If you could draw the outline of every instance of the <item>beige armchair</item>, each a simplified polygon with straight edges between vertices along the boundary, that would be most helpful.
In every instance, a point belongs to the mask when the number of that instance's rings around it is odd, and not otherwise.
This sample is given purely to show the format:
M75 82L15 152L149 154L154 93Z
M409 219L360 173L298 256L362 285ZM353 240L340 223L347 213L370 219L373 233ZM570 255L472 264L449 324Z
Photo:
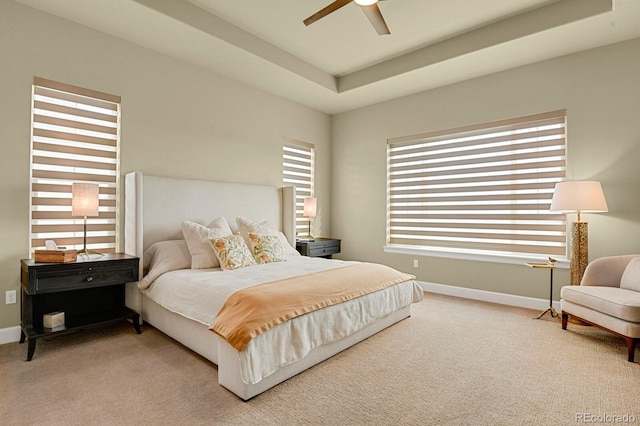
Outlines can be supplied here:
M636 345L640 337L640 255L626 255L599 258L589 263L579 286L564 286L561 290L562 329L566 330L569 316L598 327L620 336L626 341L628 352L628 362L634 362L634 354Z

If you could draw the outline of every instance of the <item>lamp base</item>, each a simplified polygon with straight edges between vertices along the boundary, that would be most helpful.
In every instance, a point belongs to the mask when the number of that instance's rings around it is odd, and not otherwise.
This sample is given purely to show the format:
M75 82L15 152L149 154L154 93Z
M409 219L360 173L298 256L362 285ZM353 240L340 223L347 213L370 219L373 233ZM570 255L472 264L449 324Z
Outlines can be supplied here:
M314 241L315 239L315 237L311 235L311 218L309 218L309 223L308 234L306 238L304 238L310 241Z
M588 263L588 223L580 221L572 223L572 248L570 268L570 285L580 285L584 272Z
M87 258L92 254L103 256L105 254L103 253L92 250L89 250L85 248L86 249L79 250L77 251L77 255L79 256L83 255L87 256Z
M81 250L77 251L77 255L84 255L88 258L90 254L97 254L101 256L104 254L93 250L88 250L87 247L87 216L84 216L84 231L83 244L84 248Z

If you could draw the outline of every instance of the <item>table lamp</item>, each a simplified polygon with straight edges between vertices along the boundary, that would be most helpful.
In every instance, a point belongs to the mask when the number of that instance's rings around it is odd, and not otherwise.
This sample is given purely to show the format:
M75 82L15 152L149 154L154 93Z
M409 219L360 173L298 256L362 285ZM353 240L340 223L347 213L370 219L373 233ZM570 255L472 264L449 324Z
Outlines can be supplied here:
M577 221L572 223L572 247L570 263L570 285L580 285L581 280L588 262L588 223L581 220L581 213L590 212L608 212L608 206L600 182L594 181L564 181L556 184L549 211L568 213L577 213Z
M311 234L311 218L316 217L317 211L317 197L305 197L304 200L303 216L308 217L309 219L309 228L308 239L315 239Z
M84 239L83 249L77 253L88 255L91 253L101 254L97 252L87 250L87 217L94 217L99 215L99 188L98 184L92 183L72 183L72 216L82 216L84 219Z

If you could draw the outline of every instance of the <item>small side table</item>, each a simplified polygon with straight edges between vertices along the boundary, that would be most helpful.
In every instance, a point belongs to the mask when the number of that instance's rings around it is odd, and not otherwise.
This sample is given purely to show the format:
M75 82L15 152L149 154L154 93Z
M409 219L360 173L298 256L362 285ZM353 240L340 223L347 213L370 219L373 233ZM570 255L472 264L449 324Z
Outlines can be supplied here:
M340 252L341 248L341 240L333 238L316 238L312 240L296 240L296 249L301 255L311 257L321 257L330 259L332 255Z
M97 257L79 257L75 262L63 263L39 263L31 259L21 259L21 331L20 344L28 340L27 361L31 361L35 351L37 339L68 333L77 330L122 320L131 319L137 335L141 333L138 313L125 306L125 283L137 281L139 277L139 257L121 254L107 254ZM65 312L65 324L52 330L44 327L43 315L51 312Z
M549 307L540 314L536 319L540 319L548 312L550 313L551 317L560 319L560 315L556 312L552 305L553 287L553 271L556 265L552 263L526 263L526 265L532 268L541 268L550 270L550 282L549 303Z

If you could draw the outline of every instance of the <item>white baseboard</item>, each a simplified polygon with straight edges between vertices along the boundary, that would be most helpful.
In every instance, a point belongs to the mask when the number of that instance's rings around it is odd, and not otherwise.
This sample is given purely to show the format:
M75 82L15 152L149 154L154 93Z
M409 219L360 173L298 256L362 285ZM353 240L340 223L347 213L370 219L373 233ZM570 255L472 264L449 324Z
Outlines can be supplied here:
M11 327L0 329L0 344L10 343L19 341L21 328L20 326Z
M439 284L417 281L426 293L427 292L452 296L476 300L518 307L534 309L542 311L549 307L549 300L528 297L508 294L468 288ZM560 301L553 301L552 305L557 312L560 313Z

